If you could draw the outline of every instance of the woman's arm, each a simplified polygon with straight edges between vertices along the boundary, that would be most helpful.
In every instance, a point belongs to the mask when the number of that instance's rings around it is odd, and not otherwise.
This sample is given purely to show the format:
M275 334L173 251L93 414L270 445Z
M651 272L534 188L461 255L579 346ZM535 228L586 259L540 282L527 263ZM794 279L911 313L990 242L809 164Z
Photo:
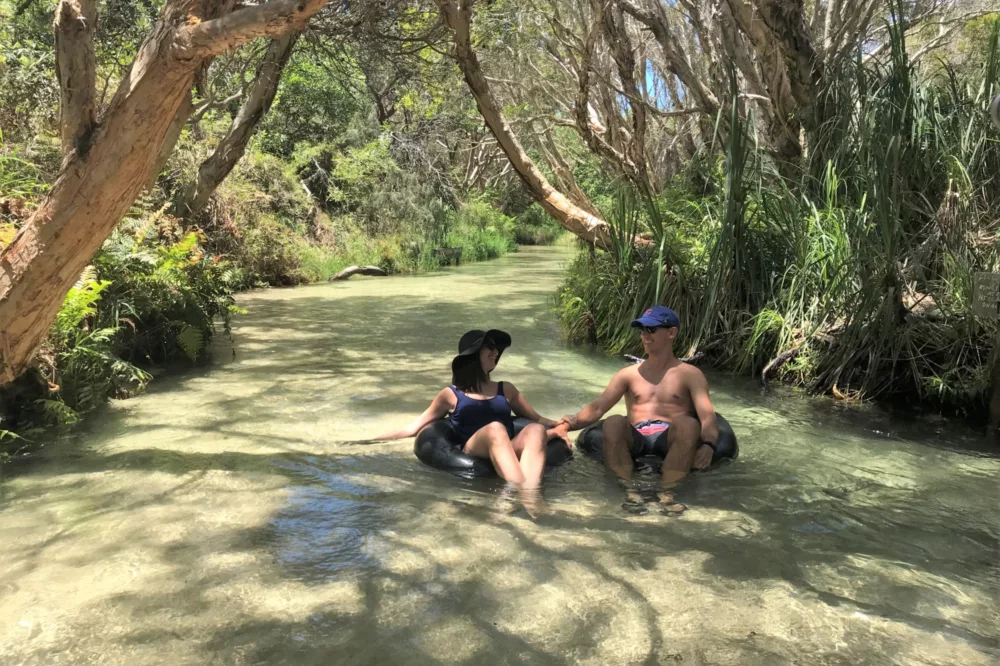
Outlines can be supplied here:
M512 383L504 382L504 394L516 415L541 424L549 428L554 427L558 422L543 417L537 413Z
M436 396L429 407L419 417L404 428L381 435L374 439L385 440L397 439L415 436L425 426L435 420L441 418L454 409L457 403L454 392L449 388L444 388Z

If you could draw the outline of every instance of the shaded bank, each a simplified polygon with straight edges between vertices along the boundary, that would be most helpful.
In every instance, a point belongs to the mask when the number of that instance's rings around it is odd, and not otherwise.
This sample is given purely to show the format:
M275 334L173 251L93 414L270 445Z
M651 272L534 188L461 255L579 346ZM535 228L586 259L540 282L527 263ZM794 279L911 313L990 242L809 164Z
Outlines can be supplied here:
M828 82L823 98L829 119L808 157L794 171L780 164L757 142L756 125L732 109L722 155L692 169L691 177L640 203L624 194L612 216L615 241L606 253L581 253L570 270L559 299L563 324L571 339L590 339L611 352L634 351L639 347L626 322L654 301L672 305L682 316L681 354L699 354L716 366L847 398L896 400L965 415L985 415L992 376L1000 366L997 321L972 316L973 275L1000 269L1000 147L985 109L997 88L1000 69L1000 23L984 45L985 63L971 72L952 69L919 70L910 60L901 34L893 37L890 54L848 65ZM642 232L653 238L650 245L636 248L629 240Z

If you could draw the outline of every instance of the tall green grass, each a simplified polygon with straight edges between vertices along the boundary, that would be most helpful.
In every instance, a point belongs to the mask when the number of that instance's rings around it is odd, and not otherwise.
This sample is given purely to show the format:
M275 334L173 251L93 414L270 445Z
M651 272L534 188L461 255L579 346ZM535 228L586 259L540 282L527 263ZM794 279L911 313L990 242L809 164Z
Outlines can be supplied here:
M919 73L908 59L903 32L894 24L888 56L862 64L860 59L831 74L821 100L827 121L809 145L808 160L795 171L777 163L756 143L752 121L730 109L729 133L708 179L716 183L715 194L701 197L675 186L653 200L637 203L635 194L623 193L608 217L614 230L609 252L577 257L561 293L562 320L569 337L595 340L611 352L638 350L639 344L627 322L653 301L672 305L682 317L680 354L703 353L719 366L758 374L768 367L773 377L851 398L905 396L933 403L972 407L985 403L990 355L998 326L970 316L972 274L1000 269L1000 144L985 111L998 86L998 31L994 29L982 70L964 77L943 63ZM631 240L642 233L654 240L648 247Z

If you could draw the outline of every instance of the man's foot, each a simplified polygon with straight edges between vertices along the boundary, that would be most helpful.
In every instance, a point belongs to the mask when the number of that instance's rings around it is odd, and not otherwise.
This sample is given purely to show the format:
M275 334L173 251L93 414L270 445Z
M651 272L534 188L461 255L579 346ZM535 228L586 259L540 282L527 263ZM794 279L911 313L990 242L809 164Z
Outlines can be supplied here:
M626 512L635 515L643 515L647 513L646 501L640 492L634 488L625 488L626 501L621 505Z
M677 503L672 492L666 491L649 491L648 503L654 505L662 515L678 516L688 508L683 504Z

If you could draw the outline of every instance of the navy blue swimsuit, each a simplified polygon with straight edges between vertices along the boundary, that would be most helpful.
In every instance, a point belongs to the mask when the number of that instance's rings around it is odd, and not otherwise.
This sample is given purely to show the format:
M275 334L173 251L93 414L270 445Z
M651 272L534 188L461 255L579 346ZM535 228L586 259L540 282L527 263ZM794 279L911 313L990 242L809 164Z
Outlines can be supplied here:
M499 382L496 396L486 399L479 399L471 398L454 386L450 386L457 398L457 405L448 418L463 446L478 430L492 422L500 422L506 427L509 437L514 438L514 427L511 408L509 403L503 393L503 382Z

